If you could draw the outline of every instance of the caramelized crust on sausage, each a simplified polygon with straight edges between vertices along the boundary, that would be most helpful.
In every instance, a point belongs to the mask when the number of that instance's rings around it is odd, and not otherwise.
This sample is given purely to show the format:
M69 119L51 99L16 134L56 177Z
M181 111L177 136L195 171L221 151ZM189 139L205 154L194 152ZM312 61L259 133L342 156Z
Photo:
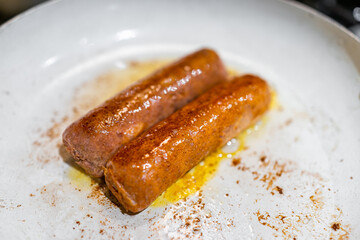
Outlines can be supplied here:
M91 111L68 127L63 134L63 143L68 152L73 156L77 163L90 175L96 177L101 177L103 174L103 168L108 160L121 146L134 138L147 129L179 109L214 85L222 81L226 81L227 75L225 68L217 54L213 50L207 49L202 49L175 62L159 70L123 91Z
M160 122L137 138L125 145L108 161L105 171L105 179L108 186L114 195L129 212L139 212L147 207L163 192L178 179L197 164L207 155L212 152L255 122L269 107L271 96L268 85L263 80L255 76L247 75L242 77L236 77L232 81L222 83L214 87L196 99L164 120Z

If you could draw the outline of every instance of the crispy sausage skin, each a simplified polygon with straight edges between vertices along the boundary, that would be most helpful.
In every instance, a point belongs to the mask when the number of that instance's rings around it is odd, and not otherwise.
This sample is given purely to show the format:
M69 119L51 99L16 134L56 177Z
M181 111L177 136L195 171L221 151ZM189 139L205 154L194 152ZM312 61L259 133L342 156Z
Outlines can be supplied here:
M226 70L220 58L213 50L207 49L202 49L179 60L159 70L126 89L96 108L91 111L68 127L63 134L63 142L66 149L74 158L77 163L90 175L95 177L99 177L103 176L103 168L110 157L124 144L128 142L153 125L171 114L219 82L226 80L227 76Z
M232 80L217 85L199 97L124 146L108 161L105 170L105 181L114 195L127 210L134 213L141 211L147 207L163 192L178 179L197 164L207 155L222 145L259 119L269 107L271 96L269 88L265 81L255 76L247 75L242 77L236 77Z

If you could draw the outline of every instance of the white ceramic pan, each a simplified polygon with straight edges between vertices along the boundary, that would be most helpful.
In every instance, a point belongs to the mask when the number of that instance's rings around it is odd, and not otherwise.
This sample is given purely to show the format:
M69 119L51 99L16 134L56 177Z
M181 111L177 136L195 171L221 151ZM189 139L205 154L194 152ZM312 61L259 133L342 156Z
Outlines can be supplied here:
M66 0L49 2L24 13L0 26L0 239L180 239L189 238L212 239L360 239L360 77L360 43L350 32L323 16L301 5L286 1L267 0L191 1L127 1ZM166 61L183 55L204 46L216 49L228 66L241 73L255 73L267 80L273 88L277 99L273 107L261 124L245 133L243 150L233 153L239 143L234 141L222 150L222 161L218 155L214 176L206 175L200 191L192 192L186 199L158 204L136 215L128 215L110 201L111 197L102 182L92 180L71 165L61 145L61 133L68 124L118 90ZM180 196L186 190L179 188Z

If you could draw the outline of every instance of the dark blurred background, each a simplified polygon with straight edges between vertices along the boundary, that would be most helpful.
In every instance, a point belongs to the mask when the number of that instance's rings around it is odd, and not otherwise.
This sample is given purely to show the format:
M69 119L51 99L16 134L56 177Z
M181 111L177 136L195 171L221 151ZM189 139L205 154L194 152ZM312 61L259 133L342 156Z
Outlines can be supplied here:
M297 1L305 4L327 15L337 21L341 24L360 37L360 0L297 0ZM4 23L5 21L33 6L46 1L42 0L0 0L0 24Z
M4 22L18 14L42 2L46 2L43 0L0 0L0 24L4 23Z
M341 24L360 37L360 0L298 0L298 2L301 2L327 15Z

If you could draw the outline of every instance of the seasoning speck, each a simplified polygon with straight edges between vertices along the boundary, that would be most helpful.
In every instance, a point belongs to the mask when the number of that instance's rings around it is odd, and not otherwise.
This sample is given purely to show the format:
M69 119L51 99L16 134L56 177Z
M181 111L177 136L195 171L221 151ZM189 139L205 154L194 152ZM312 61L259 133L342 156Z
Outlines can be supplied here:
M340 229L340 223L333 223L331 226L331 227L334 231L338 231L336 230Z
M234 158L232 161L232 166L238 166L236 165L240 164L241 160L240 158Z
M279 194L283 194L283 189L281 187L277 186L275 188L276 192L277 190Z

